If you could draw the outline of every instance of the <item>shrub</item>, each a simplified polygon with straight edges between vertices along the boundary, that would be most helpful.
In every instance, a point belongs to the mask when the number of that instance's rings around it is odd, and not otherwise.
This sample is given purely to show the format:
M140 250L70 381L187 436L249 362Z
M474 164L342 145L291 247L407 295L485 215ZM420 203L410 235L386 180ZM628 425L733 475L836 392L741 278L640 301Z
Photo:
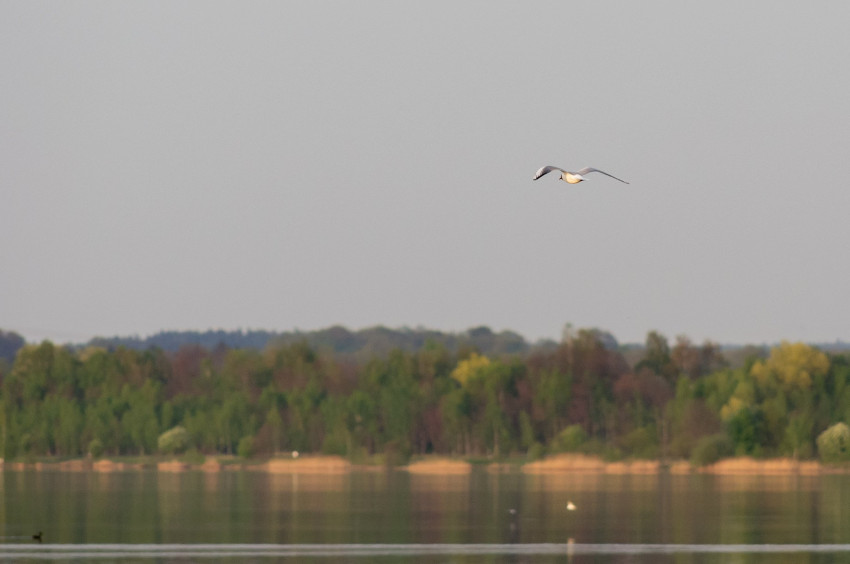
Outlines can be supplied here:
M654 430L645 427L641 427L633 430L620 439L619 444L623 451L629 455L638 458L648 459L655 458L658 452L656 437Z
M578 425L571 425L562 430L555 438L553 442L555 452L576 452L587 440L587 435L582 427Z
M354 446L348 454L348 460L354 464L368 464L372 463L372 458L366 448L362 446Z
M591 438L581 445L579 452L591 456L597 456L608 462L616 462L624 459L624 453L619 447L611 443L604 442L596 438Z
M412 449L407 441L391 440L386 443L384 447L384 461L387 466L400 466L408 463L412 455Z
M205 456L195 448L193 447L186 451L182 458L182 461L188 464L197 465L202 465L205 461Z
M529 448L527 452L527 461L533 461L541 459L545 454L545 448L542 444L538 442L534 442Z
M189 435L186 429L181 426L177 426L159 435L158 441L158 450L165 454L178 454L184 452L189 445Z
M694 447L695 439L685 434L679 434L674 436L669 445L669 455L675 459L686 459L690 458Z
M699 467L709 465L714 463L724 457L730 456L734 451L734 445L728 436L723 433L706 436L699 440L693 449L691 457L691 465Z
M831 426L818 436L817 441L818 451L822 461L828 463L850 461L850 427L843 422L839 422Z
M19 453L23 455L28 455L33 446L33 439L30 433L24 433L20 436L19 443Z
M104 446L101 440L97 438L93 438L90 442L88 446L88 452L89 456L93 459L97 459L101 457L104 450Z
M348 448L349 440L347 432L343 430L336 429L328 433L327 433L323 441L321 450L323 454L345 456L348 454Z
M254 441L252 436L244 436L239 442L237 448L237 453L239 457L245 458L249 458L253 455L253 451Z

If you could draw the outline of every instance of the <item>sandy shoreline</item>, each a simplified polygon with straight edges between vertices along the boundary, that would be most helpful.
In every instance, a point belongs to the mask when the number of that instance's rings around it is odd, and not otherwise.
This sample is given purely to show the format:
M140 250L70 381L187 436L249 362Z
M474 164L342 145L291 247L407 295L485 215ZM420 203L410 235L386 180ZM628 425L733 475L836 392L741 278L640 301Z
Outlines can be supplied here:
M691 474L758 476L813 476L835 474L850 474L850 465L825 465L815 461L801 461L785 458L759 460L746 457L726 459L705 467L695 468L687 461L673 461L663 465L659 461L639 460L607 462L597 457L575 454L564 454L526 463L496 462L481 465L490 473L505 473L516 472L532 475L604 474L609 475L652 475L665 472L676 475ZM0 469L7 471L35 471L54 470L76 472L99 472L103 473L140 470L155 470L159 472L172 472L200 471L207 472L240 471L262 472L272 474L343 474L354 471L382 471L386 467L355 465L342 457L318 455L296 458L274 458L264 462L242 462L229 457L207 457L202 464L191 464L176 459L152 461L144 463L105 459L94 461L86 458L51 462L4 462L0 458ZM476 466L462 459L440 458L425 458L394 469L416 475L468 475Z
M815 461L802 461L785 458L769 459L755 459L748 457L725 459L704 467L694 467L687 461L672 461L665 465L658 461L639 460L619 462L605 462L599 458L580 455L559 455L523 465L522 472L532 474L575 473L613 474L657 474L664 471L674 474L753 475L812 475L846 473L850 473L850 467L825 465Z

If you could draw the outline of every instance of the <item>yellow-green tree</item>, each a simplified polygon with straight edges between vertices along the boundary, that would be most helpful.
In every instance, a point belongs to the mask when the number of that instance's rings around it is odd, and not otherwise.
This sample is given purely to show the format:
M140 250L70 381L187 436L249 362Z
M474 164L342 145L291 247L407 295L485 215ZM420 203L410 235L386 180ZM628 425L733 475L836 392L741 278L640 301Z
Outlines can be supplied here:
M749 370L763 417L765 436L762 442L769 449L774 449L782 454L809 456L813 449L812 431L815 415L814 411L817 403L816 390L823 390L823 383L830 368L829 358L821 351L804 343L783 341L780 345L771 349L769 358L755 362Z
M839 422L830 427L818 436L817 440L818 450L821 457L825 462L842 462L850 460L850 427L843 422Z
M827 356L819 350L801 342L791 343L783 340L780 345L771 349L769 358L765 361L756 361L751 368L751 374L762 387L769 387L777 384L786 391L804 391L810 389L814 378L824 376L829 369L830 364Z
M458 363L456 367L451 373L451 377L458 381L463 387L467 387L470 380L483 372L483 370L491 364L490 359L473 352L468 358Z

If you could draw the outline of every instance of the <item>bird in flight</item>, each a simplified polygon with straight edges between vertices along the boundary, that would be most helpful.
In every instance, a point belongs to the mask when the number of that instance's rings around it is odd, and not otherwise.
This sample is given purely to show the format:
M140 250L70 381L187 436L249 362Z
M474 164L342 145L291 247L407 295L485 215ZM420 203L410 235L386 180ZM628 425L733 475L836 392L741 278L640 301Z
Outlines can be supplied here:
M586 167L576 172L572 172L553 166L544 166L537 171L532 180L536 180L554 170L561 171L560 179L571 184L576 184L586 179L583 176L592 172L598 172L624 183L629 184L629 183L610 174L595 168Z

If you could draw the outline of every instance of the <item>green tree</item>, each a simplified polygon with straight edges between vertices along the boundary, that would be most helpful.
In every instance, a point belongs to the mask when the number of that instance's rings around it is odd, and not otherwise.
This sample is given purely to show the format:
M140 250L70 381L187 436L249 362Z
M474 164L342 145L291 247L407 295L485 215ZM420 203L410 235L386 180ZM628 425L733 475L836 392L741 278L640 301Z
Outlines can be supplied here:
M728 433L734 444L737 454L744 455L760 455L763 449L764 439L764 415L762 410L758 408L742 407L731 416L727 422Z
M112 454L119 454L121 445L120 415L122 411L121 406L111 395L102 395L86 404L84 415L85 420L83 437L88 439L99 438L103 443L105 452Z
M127 385L122 392L129 407L122 417L121 426L132 448L140 454L150 453L155 451L159 434L159 426L156 411L156 406L158 402L158 387L152 380L146 380L141 389L131 390Z
M267 413L265 425L267 426L270 437L271 451L273 453L280 451L284 432L283 421L279 410L275 407L271 407Z
M789 417L788 425L786 429L785 438L786 447L785 451L791 451L793 458L808 458L813 454L812 443L814 424L813 418L805 412L802 412Z
M254 441L253 437L249 436L245 436L240 439L238 443L237 449L237 453L239 457L244 458L251 458L254 453Z
M254 432L248 399L244 393L237 392L228 394L219 408L215 413L215 426L218 436L218 445L224 453L235 453L240 439L245 436L252 436Z
M375 453L375 439L378 432L377 409L374 397L362 390L357 389L347 399L346 413L347 417L347 429L356 447L363 448L369 453Z
M82 453L80 441L83 425L83 417L78 405L74 400L67 398L58 398L58 416L53 432L55 448L57 454L67 456L75 456Z
M537 377L537 383L534 404L540 412L540 418L548 423L550 436L552 436L569 421L569 409L572 399L572 378L570 374L562 372L555 367L541 372Z
M471 396L468 391L459 387L447 393L441 398L440 411L442 418L442 427L444 435L443 444L448 445L448 452L452 454L473 454L471 431L471 422L474 408Z
M526 410L521 411L519 416L520 434L520 446L527 452L534 444L539 444L529 415Z
M678 371L671 356L671 351L666 337L655 331L650 331L646 337L644 357L635 367L635 372L639 372L643 369L648 369L667 380L669 383L674 384L678 376Z

